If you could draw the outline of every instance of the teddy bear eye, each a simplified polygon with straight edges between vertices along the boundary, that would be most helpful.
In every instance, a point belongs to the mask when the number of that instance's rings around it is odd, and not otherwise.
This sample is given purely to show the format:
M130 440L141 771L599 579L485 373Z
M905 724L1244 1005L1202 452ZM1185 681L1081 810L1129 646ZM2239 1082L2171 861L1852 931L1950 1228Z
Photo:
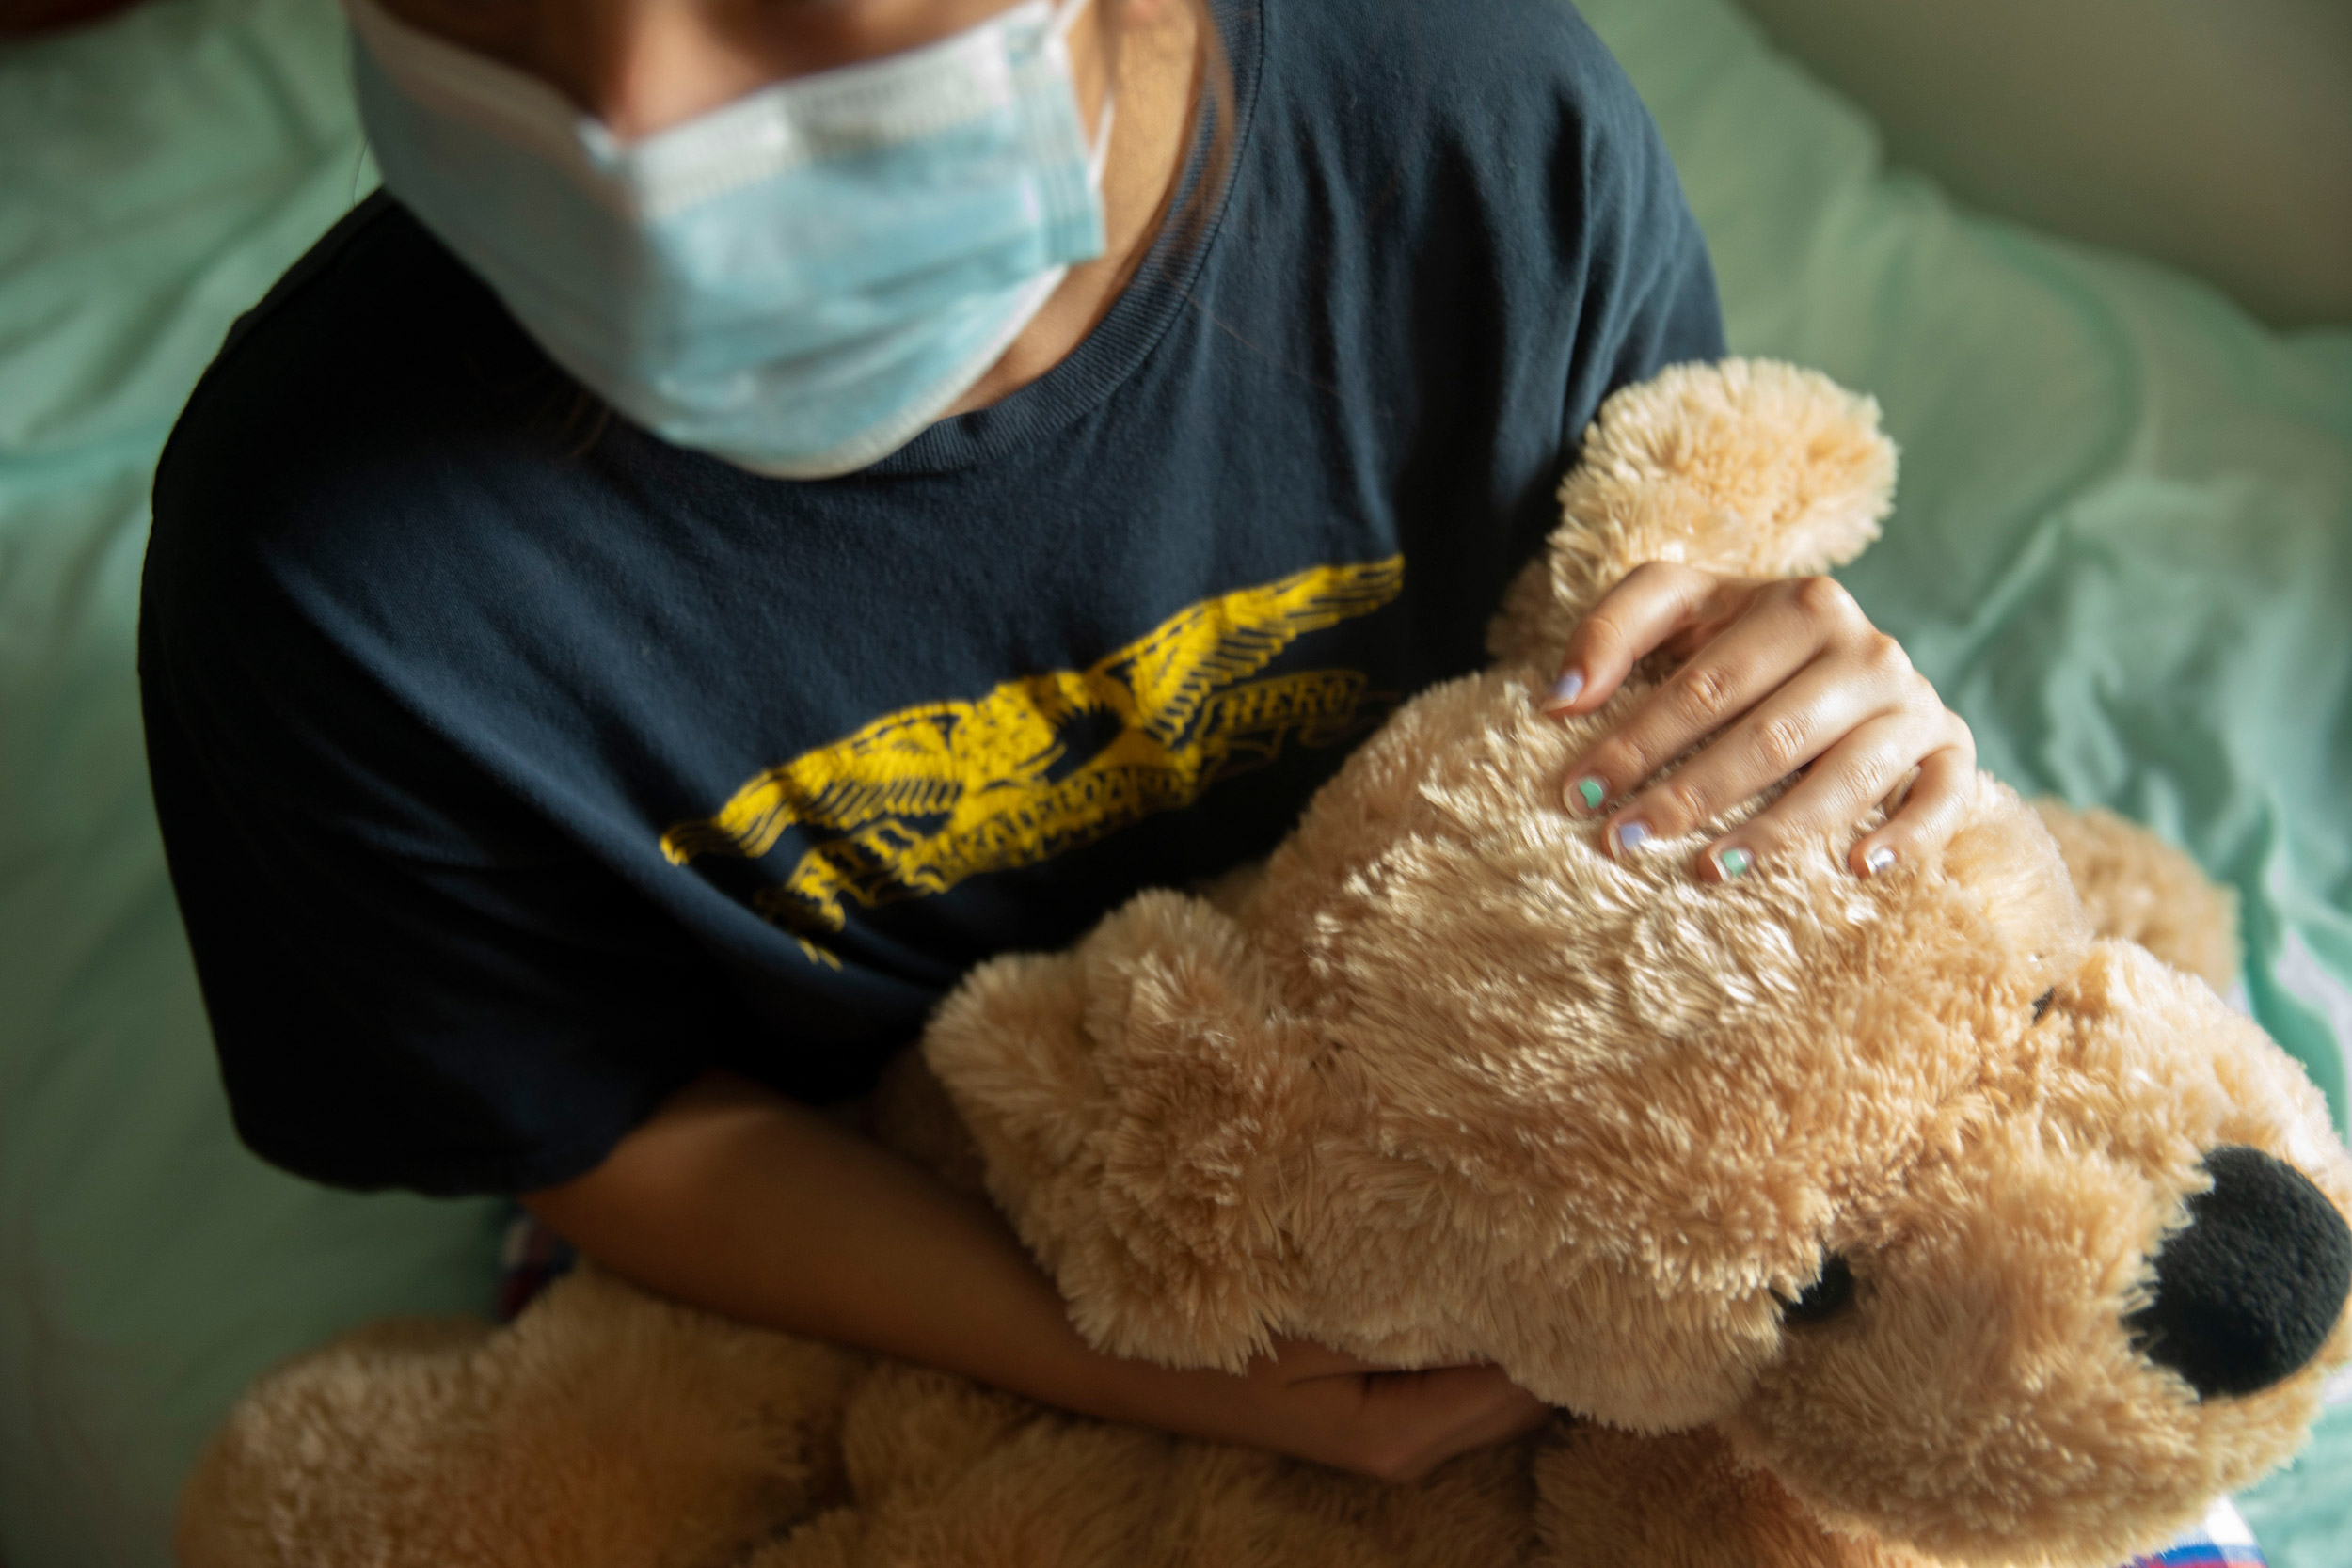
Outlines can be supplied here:
M1830 1254L1825 1257L1820 1275L1793 1301L1786 1303L1783 1307L1784 1321L1794 1323L1816 1324L1831 1320L1848 1308L1852 1302L1854 1282L1850 1265L1841 1255Z
M2045 991L2034 1001L2032 1021L2038 1024L2052 1004L2056 993L2054 988Z

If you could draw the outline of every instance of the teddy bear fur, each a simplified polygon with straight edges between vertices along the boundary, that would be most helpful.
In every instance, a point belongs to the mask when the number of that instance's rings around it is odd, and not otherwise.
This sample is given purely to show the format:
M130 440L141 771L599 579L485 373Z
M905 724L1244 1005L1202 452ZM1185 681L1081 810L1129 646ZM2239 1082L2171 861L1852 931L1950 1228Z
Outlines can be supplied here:
M188 1566L285 1564L2108 1564L2162 1539L2294 1450L2352 1339L2341 1307L2316 1356L2267 1388L2211 1399L2148 1357L2128 1324L2217 1147L2249 1145L2301 1171L2340 1214L2352 1207L2352 1164L2298 1068L2216 994L2234 969L2230 907L2183 858L2115 818L2035 809L1981 777L1960 832L1941 853L1864 880L1827 839L1714 886L1690 875L1696 849L1762 802L1624 858L1558 802L1565 765L1670 671L1647 667L1597 714L1562 723L1540 707L1568 627L1640 562L1669 558L1762 577L1815 573L1860 550L1890 501L1894 459L1870 404L1788 366L1678 368L1610 400L1563 488L1564 523L1496 618L1492 668L1418 696L1354 754L1266 864L1199 895L1143 894L1067 953L994 960L950 996L876 1107L883 1134L998 1201L1098 1347L1179 1365L1238 1367L1279 1333L1406 1367L1486 1359L1579 1418L1394 1488L1260 1454L1064 1417L957 1378L720 1322L583 1270L506 1328L395 1325L364 1331L263 1380L232 1416L189 1481L179 1539ZM1814 1324L1788 1313L1836 1258L1856 1281L1846 1311Z

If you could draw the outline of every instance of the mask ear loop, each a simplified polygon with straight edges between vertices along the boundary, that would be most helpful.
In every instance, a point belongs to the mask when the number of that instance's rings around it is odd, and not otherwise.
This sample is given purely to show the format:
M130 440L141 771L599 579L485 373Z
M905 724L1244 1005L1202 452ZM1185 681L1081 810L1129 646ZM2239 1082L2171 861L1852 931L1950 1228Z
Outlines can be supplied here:
M1089 185L1099 193L1106 167L1117 94L1115 81L1106 79L1102 103L1089 148L1086 168ZM1068 35L1089 0L1058 0L1048 24L1047 37L1068 57Z
M1106 169L1116 94L1106 87L1104 100L1098 115L1093 142L1089 149L1087 163L1087 176L1089 186L1099 192Z

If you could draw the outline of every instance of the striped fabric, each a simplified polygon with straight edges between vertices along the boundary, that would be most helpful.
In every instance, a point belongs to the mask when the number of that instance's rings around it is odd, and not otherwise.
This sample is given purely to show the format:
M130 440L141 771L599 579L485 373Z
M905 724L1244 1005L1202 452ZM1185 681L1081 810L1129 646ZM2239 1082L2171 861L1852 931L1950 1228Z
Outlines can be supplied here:
M2129 1568L2265 1568L2266 1560L2241 1514L2226 1497L2216 1502L2200 1524L2159 1551L2136 1559Z

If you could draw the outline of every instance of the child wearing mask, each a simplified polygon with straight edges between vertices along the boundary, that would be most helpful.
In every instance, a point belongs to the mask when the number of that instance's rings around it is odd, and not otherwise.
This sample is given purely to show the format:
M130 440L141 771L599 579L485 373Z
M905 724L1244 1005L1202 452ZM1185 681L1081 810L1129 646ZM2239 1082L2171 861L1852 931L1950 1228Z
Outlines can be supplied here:
M999 951L1060 947L1141 887L1186 883L1267 852L1353 743L1406 695L1481 664L1484 622L1553 519L1552 489L1603 397L1669 363L1724 352L1706 253L1652 125L1604 50L1561 0L347 0L362 117L386 180L238 325L184 412L158 473L140 664L157 807L240 1133L265 1159L335 1185L510 1195L607 1268L713 1310L947 1368L1063 1407L1404 1479L1545 1416L1490 1368L1390 1372L1293 1340L1239 1375L1118 1362L1088 1347L1002 1221L815 1108L860 1093L963 971ZM1561 781L1561 805L1635 855L1796 770L1803 781L1691 865L1718 880L1902 801L1850 851L1857 877L1915 858L1948 834L1975 766L1967 730L1834 581L1744 582L1661 562L1629 578L1564 647L1554 707L1588 712L1653 650L1682 668Z

